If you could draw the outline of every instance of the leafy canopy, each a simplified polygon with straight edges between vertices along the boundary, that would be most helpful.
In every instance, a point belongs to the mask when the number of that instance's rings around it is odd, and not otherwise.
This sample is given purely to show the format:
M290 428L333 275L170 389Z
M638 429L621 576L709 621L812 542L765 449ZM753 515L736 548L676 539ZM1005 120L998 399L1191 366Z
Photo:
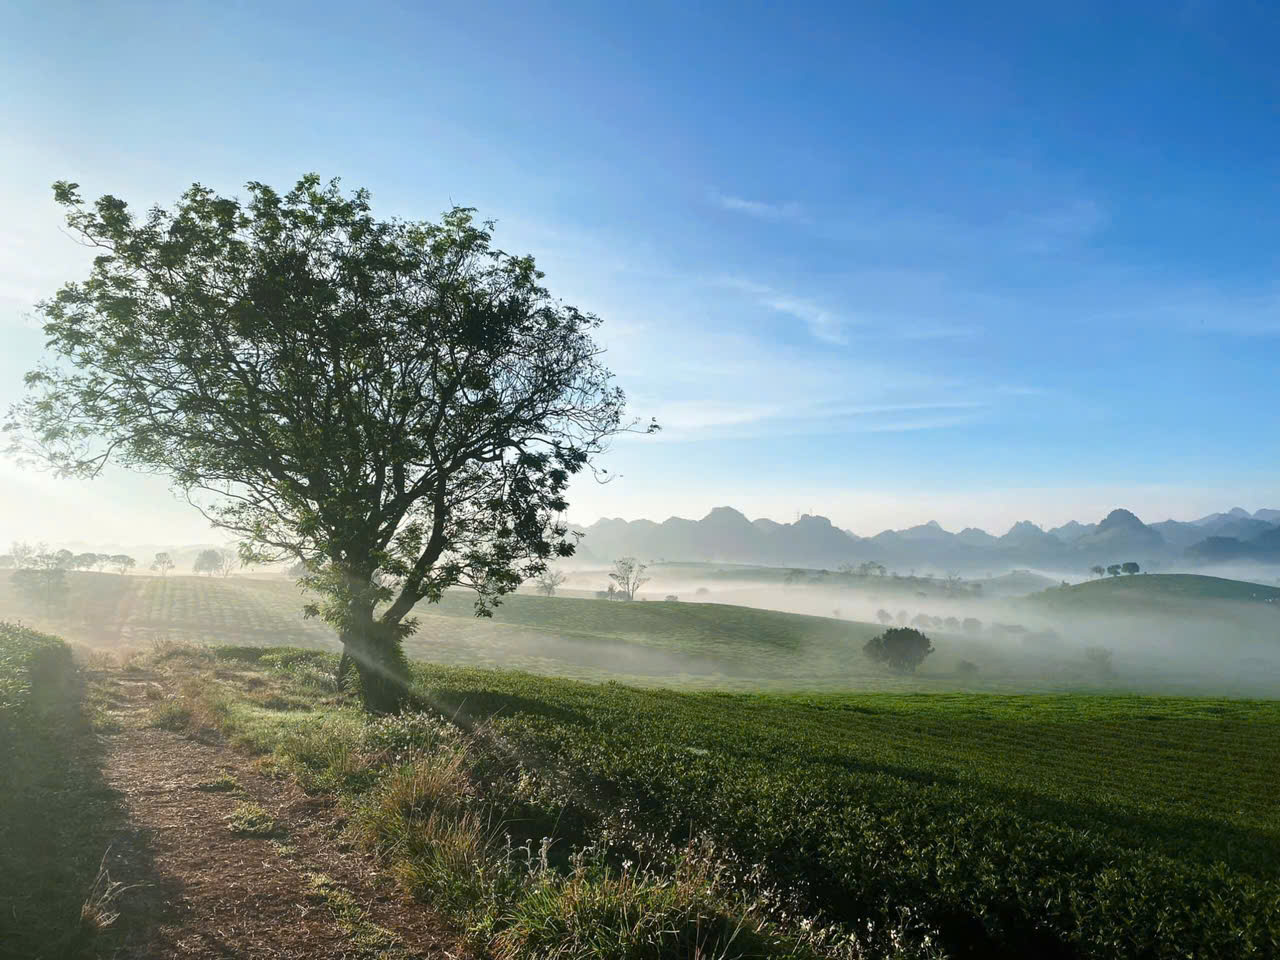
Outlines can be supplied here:
M892 669L903 672L914 672L934 649L929 638L919 630L908 627L889 628L882 633L871 638L864 646L864 654L873 661L885 664Z
M167 476L215 525L239 535L244 562L301 561L323 601L307 609L345 632L372 627L372 610L397 639L412 630L409 609L458 583L476 589L478 614L574 546L562 522L567 484L623 428L624 403L591 335L600 320L551 298L531 257L508 254L492 246L493 225L456 206L437 223L375 219L364 190L348 194L310 174L286 194L251 182L244 202L194 184L171 210L156 207L139 218L112 195L86 206L72 182L53 187L73 233L99 252L86 281L69 283L41 307L52 361L27 375L28 397L10 412L15 451L70 475L93 476L109 461Z

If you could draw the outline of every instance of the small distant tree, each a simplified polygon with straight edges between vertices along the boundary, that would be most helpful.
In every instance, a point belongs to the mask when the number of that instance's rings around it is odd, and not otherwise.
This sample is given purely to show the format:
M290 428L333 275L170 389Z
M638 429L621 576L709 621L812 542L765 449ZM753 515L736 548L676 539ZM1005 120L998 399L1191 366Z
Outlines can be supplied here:
M168 552L160 552L155 555L150 568L154 571L158 571L162 576L166 576L168 571L174 568L174 563Z
M1138 563L1130 561L1122 564L1121 568L1122 572L1128 575L1134 575L1140 572L1140 567Z
M201 551L194 560L192 570L195 575L203 574L212 576L221 564L221 556L218 550L211 548Z
M109 565L116 569L119 574L123 575L136 566L136 561L132 556L121 554L113 555L109 558Z
M94 569L100 572L104 571L107 566L110 565L112 559L111 555L103 553L98 553L94 555Z
M98 554L90 552L86 552L75 555L72 562L72 568L78 570L89 570L97 563Z
M536 588L538 592L548 597L554 596L555 592L566 581L566 575L557 570L549 568L539 575L536 580Z
M65 596L67 589L64 569L56 566L40 567L33 566L14 570L11 575L11 582L16 589L33 600L42 603L48 612L58 605Z
M664 601L669 602L678 602L679 598L677 595L669 594L664 597Z
M1090 568L1091 574L1096 577L1101 577L1105 575L1106 571L1104 567L1100 565L1095 565Z
M710 590L705 587L698 587L695 592L695 596L705 596L710 594Z
M957 673L962 677L970 678L976 675L979 671L979 667L973 662L966 660L960 660L957 666Z
M1096 672L1102 676L1109 676L1112 672L1112 650L1099 646L1091 646L1084 651L1085 658Z
M911 628L891 628L872 638L864 647L864 653L873 661L886 664L892 669L906 673L914 672L934 649L928 637L918 630Z
M1113 564L1106 567L1106 572L1113 577L1117 577L1121 574L1122 570L1121 564Z
M15 562L12 555L6 554L4 555L0 555L0 570L9 570L15 568Z
M623 557L614 561L613 572L608 575L615 585L624 600L634 600L639 588L649 581L648 577L644 576L647 566L633 557Z
M961 629L961 622L956 616L948 616L943 623L946 629L954 631Z
M967 634L975 635L981 632L983 625L979 619L971 617L963 619L962 627Z
M31 565L34 557L42 550L24 541L14 541L11 546L11 555L14 561L14 566L19 569L27 567Z
M64 599L67 592L66 574L67 566L61 551L55 553L42 549L29 556L27 565L15 570L11 575L11 581L17 590L45 606L46 611L50 611Z
M53 554L53 561L58 568L65 570L73 569L76 556L73 552L64 548L57 551Z
M933 624L932 619L929 615L921 613L916 615L911 622L912 626L919 628L930 628Z
M876 614L876 616L880 623L887 626L893 622L893 615L888 611L884 609L879 609Z
M607 586L604 595L605 599L612 601L618 599L620 594L620 593L615 583L610 582Z

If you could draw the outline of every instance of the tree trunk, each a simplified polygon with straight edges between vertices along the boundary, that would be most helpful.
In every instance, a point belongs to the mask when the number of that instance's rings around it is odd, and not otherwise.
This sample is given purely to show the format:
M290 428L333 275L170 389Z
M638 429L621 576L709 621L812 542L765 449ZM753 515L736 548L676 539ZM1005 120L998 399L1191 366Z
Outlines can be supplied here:
M370 611L362 611L354 618L355 622L342 634L343 656L338 669L341 682L345 661L347 673L353 665L359 678L361 700L368 711L376 713L395 713L409 697L409 677L408 664L400 641L389 626L376 621Z

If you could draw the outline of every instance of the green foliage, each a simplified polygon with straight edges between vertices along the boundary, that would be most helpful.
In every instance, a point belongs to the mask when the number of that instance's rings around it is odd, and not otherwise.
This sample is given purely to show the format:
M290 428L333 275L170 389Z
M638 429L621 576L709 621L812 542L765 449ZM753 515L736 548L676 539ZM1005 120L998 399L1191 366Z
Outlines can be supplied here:
M196 789L205 792L240 792L240 787L234 776L225 772L220 775L211 779L196 783Z
M229 831L238 835L259 836L271 836L276 834L279 828L273 817L256 802L243 802L238 804L226 819Z
M124 832L123 816L100 773L101 749L86 715L81 678L67 645L57 638L12 624L0 622L0 905L0 955L13 958L111 956L119 952L100 938L113 918L110 902L119 891L102 869L104 850Z
M38 712L43 694L62 689L73 669L69 648L61 639L0 620L0 751L11 750L19 746L13 731L16 724L29 722L33 712Z
M765 871L770 881L801 896L805 907L855 929L895 923L905 907L955 952L988 956L1077 955L1088 957L1270 956L1280 942L1280 821L1271 773L1280 761L1280 704L1256 702L1092 697L895 696L877 695L811 697L695 695L576 684L519 675L422 667L427 696L447 712L461 706L470 724L492 718L508 749L574 796L585 821L622 828L608 812L625 807L625 836L655 836L673 844L703 832Z
M405 951L399 950L400 940L396 934L370 920L367 912L352 894L327 875L318 873L309 873L304 877L307 881L310 899L327 907L334 920L348 935L364 955L373 955L383 960L410 955Z
M1280 703L1255 701L1087 696L684 694L422 665L415 668L422 697L440 713L371 720L344 710L271 718L258 743L352 799L356 833L381 853L404 888L457 912L483 941L516 957L547 955L681 956L690 931L742 930L733 945L771 944L757 955L924 956L942 947L952 956L1209 957L1273 956L1280 941L1280 810L1275 802L1273 772L1280 763ZM855 939L861 952L838 953L829 934L805 940L794 925L776 925L780 912ZM715 856L690 859L689 837L714 846ZM682 887L681 870L695 864L707 880ZM263 724L263 715L232 710L230 723ZM504 829L534 843L524 850L503 841Z
M532 259L508 254L492 246L493 223L477 223L470 208L453 208L437 224L375 219L365 190L347 194L311 173L284 194L253 181L244 202L194 184L170 211L157 206L137 219L122 200L108 195L87 206L71 182L53 186L72 232L101 251L85 281L69 283L40 306L53 362L27 374L28 396L11 418L15 449L68 475L94 476L108 460L166 475L189 497L197 494L210 521L242 539L242 561L301 559L316 600L304 609L338 629L359 671L368 705L389 710L401 699L408 665L399 644L412 630L411 607L459 583L475 589L477 614L573 549L574 539L560 517L569 482L623 425L624 395L613 384L592 335L600 320L551 297Z
M211 576L215 574L226 575L230 573L233 565L233 557L230 552L213 548L208 548L200 552L193 563L192 572L198 575L203 574Z
M934 649L929 638L917 629L902 627L889 629L869 640L864 647L864 652L868 658L875 662L882 663L897 671L907 673L914 672Z

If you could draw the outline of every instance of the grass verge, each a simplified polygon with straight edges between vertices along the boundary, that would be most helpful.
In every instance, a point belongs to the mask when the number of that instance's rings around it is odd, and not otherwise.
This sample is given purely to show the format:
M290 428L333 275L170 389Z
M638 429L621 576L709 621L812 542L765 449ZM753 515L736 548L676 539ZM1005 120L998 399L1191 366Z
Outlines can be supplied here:
M100 745L94 734L94 717L86 702L84 675L76 669L69 647L59 639L12 624L0 623L0 958L74 958L109 950L110 929L116 917L113 905L122 888L106 874L104 850L122 818L115 796L102 782Z
M192 654L191 715L211 718L222 732L313 790L335 795L349 813L351 837L377 856L402 889L452 918L481 952L505 958L870 957L1275 957L1280 939L1280 813L1274 791L1280 704L1261 702L1123 697L861 696L805 697L678 694L471 670L418 667L424 710L373 720L314 678L333 663L312 651L254 651L251 656Z

